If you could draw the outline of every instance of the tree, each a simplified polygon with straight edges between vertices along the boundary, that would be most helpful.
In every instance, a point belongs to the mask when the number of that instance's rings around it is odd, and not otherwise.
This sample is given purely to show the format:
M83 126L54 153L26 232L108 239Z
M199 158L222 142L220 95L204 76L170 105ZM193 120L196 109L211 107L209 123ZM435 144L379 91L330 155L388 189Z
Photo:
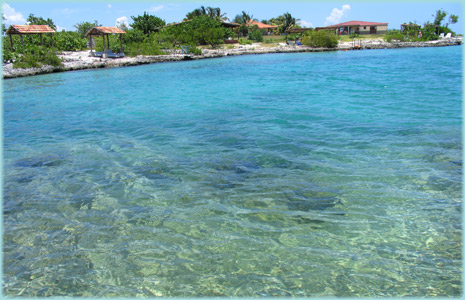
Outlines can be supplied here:
M2 26L2 34L6 34L5 33L7 29L4 23L7 19L3 13L2 14L2 21L3 19Z
M263 34L261 30L259 29L257 25L254 25L249 28L248 37L249 40L253 40L257 42L263 42Z
M286 13L274 19L269 20L275 25L278 26L277 30L278 34L281 34L293 27L297 25L296 24L299 20L294 18L289 12Z
M443 27L441 23L443 22L447 15L447 12L446 12L442 10L437 10L433 17L435 17L433 24L429 22L425 23L424 29L434 26L437 30L437 35L441 32L443 33L447 33L452 32L455 36L455 33L453 32L448 28L449 24L453 24L457 23L458 19L458 16L456 15L451 14L448 19L448 22Z
M244 36L247 36L248 34L248 26L250 22L251 21L255 21L257 20L253 18L253 15L250 15L244 11L242 11L242 14L236 15L236 16L233 21L241 25L237 30Z
M449 24L456 24L458 21L458 16L456 15L451 14L449 17L448 22L447 24L446 22L446 26L447 28Z
M207 14L207 11L205 7L203 6L201 6L201 7L194 10L193 11L186 14L186 18L183 20L190 20L196 17L202 16Z
M302 39L303 44L311 47L315 47L334 48L338 46L338 41L337 37L332 31L328 30L320 30L318 31L307 31L304 35Z
M447 14L446 12L441 10L437 10L436 13L437 14L432 16L435 17L433 24L436 25L440 26L442 21L443 21Z
M131 25L132 28L138 30L142 31L144 34L149 35L154 32L155 32L157 28L162 27L166 25L165 21L160 18L153 15L150 15L145 12L142 16L136 16L138 17L131 16L134 22Z
M221 9L219 7L215 8L209 7L205 8L204 6L200 6L202 7L198 8L187 14L185 20L190 20L196 17L208 15L211 19L217 18L224 21L228 19L225 13L221 13Z
M124 23L120 23L116 25L118 26L117 27L122 30L126 32L128 32L130 30L126 24Z
M102 26L101 23L100 25L96 19L93 23L87 22L78 23L74 25L74 26L79 34L80 34L81 38L85 38L86 37L86 33L93 28L96 27Z
M171 37L171 39L177 43L194 46L201 44L208 44L212 46L215 46L224 42L224 39L233 35L232 29L224 27L219 19L213 19L206 15L195 17L191 20L175 25L170 26L166 28L165 33Z
M244 11L242 11L242 14L238 15L234 18L234 22L242 25L246 25L252 20L256 20L254 19L253 19L253 15L250 15Z
M458 22L458 16L456 15L452 15L452 13L449 17L449 22L450 24L454 24Z
M50 18L46 18L48 19L46 20L41 17L35 17L34 14L30 14L28 18L27 17L27 22L31 25L47 25L56 31L57 29L56 25L53 22Z

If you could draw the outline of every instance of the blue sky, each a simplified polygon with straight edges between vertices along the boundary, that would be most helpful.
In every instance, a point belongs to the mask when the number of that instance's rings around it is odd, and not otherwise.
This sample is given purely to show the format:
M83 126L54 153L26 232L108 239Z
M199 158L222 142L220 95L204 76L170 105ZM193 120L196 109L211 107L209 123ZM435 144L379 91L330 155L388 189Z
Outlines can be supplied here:
M168 23L181 21L187 13L201 6L220 7L227 17L232 19L243 10L260 20L273 18L288 12L294 17L301 20L303 27L316 27L354 20L389 23L388 29L399 29L401 23L412 21L422 25L427 21L433 21L433 14L439 9L459 16L459 22L449 27L457 33L463 33L463 8L460 1L412 2L390 1L386 2L346 1L342 2L330 1L285 1L229 1L231 0L213 1L184 1L180 0L162 1L83 1L79 2L71 1L50 2L13 0L15 1L2 1L2 12L6 18L5 25L18 24L24 24L30 13L45 18L51 18L60 29L75 30L74 25L84 21L92 22L96 20L104 26L115 26L118 21L132 23L131 16L142 15L145 11L163 19Z

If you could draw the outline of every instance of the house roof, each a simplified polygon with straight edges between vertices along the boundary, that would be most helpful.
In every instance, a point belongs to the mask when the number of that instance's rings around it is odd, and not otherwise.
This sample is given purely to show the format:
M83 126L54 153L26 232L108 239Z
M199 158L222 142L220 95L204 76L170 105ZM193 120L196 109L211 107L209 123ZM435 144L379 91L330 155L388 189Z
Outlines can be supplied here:
M95 27L89 30L86 34L87 35L94 35L113 34L125 34L126 32L122 30L117 27L106 27L98 26L100 27Z
M222 20L220 20L222 24L226 27L239 27L240 25L241 24L231 22L230 24L230 22L226 22Z
M348 26L377 26L388 25L388 23L371 22L359 21L350 21L348 22L347 22L326 26L326 28L334 28Z
M32 34L51 33L55 33L55 31L47 25L11 25L6 32L6 34Z
M286 30L286 33L301 33L312 30L312 28L293 28Z
M247 26L252 26L256 25L259 29L276 29L277 27L277 26L265 24L257 21L250 20L247 24Z

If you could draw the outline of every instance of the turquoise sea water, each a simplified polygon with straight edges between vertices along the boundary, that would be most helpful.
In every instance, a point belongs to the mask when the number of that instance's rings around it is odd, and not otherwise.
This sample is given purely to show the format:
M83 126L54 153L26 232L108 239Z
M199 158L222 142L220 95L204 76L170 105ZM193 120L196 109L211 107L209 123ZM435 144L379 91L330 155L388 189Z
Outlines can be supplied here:
M462 147L461 143L462 87L462 47L452 47L315 53L258 55L53 74L4 81L3 292L7 296L118 296L122 297L269 296L364 296L459 296L462 292Z

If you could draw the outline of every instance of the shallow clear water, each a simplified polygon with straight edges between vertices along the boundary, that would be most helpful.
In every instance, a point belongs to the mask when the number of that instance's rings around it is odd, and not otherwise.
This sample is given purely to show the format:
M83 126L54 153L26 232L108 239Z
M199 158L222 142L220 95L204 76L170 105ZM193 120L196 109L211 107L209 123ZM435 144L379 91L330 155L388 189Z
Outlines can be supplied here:
M38 296L212 296L349 296L459 296L462 292L462 180L461 131L462 47L453 47L316 53L258 55L53 74L4 81L3 293L7 295Z

